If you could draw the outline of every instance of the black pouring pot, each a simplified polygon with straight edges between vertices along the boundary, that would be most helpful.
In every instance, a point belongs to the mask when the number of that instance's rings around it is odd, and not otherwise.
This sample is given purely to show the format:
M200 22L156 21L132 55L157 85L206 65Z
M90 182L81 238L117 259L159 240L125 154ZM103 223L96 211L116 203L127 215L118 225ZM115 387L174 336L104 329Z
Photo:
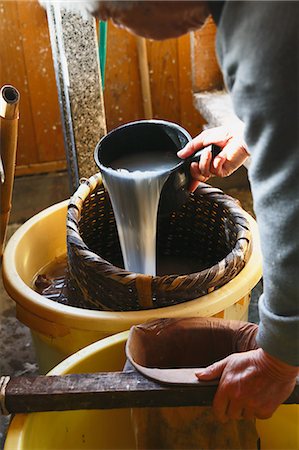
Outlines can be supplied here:
M190 169L191 162L195 161L199 161L203 149L187 159L181 159L176 155L179 150L183 149L192 138L188 132L183 127L171 122L160 120L142 120L128 123L114 129L102 138L96 146L94 155L96 163L103 174L112 166L114 161L126 155L140 154L141 150L145 152L157 151L168 152L172 152L177 160L173 167L164 171L169 173L169 177L165 183L161 193L159 208L159 215L167 214L176 209L187 201L189 194L188 187L191 180ZM221 150L218 146L212 145L212 154L214 158Z

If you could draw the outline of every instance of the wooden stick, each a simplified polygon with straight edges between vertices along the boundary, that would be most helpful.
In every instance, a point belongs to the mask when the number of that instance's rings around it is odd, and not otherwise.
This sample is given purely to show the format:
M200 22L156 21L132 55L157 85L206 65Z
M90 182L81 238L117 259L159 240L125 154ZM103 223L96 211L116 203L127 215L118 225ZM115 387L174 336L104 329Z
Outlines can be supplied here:
M0 240L0 257L2 256L11 207L11 201L13 188L15 168L17 141L18 128L19 102L20 96L18 91L12 86L6 85L2 87L0 94L0 138L1 160L0 170L1 174L1 196L0 211L1 215Z
M138 57L140 75L142 92L143 103L145 119L153 119L152 102L151 95L150 80L148 66L148 59L147 54L146 39L142 37L136 37Z
M161 385L144 377L136 371L128 372L110 372L87 374L73 374L61 376L24 376L12 378L2 377L1 402L2 414L50 411L128 408L151 407L198 406L211 406L217 387L217 382L198 382L198 384L186 386L178 385ZM288 404L299 403L299 378L292 394L284 403Z

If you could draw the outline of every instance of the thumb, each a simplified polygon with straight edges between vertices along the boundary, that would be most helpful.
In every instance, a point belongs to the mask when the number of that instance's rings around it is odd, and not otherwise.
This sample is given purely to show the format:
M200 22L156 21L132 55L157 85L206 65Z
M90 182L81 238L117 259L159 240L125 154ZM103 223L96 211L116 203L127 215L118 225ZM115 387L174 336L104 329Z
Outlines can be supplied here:
M225 357L225 359L224 359L209 366L205 368L197 370L195 374L196 377L200 380L209 381L207 380L212 380L220 378L225 367L227 362Z

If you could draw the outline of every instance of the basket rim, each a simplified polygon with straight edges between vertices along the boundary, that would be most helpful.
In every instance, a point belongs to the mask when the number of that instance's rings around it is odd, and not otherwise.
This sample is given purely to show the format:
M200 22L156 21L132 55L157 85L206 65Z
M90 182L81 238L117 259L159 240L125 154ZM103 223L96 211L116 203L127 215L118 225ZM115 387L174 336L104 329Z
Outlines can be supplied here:
M215 201L230 208L230 212L235 219L241 219L244 224L235 223L238 228L237 239L235 245L227 255L215 264L201 271L188 274L169 274L161 276L157 275L156 276L129 271L120 267L116 266L88 248L81 236L79 230L79 222L83 204L87 197L92 194L98 186L103 185L101 173L99 172L89 178L84 178L80 179L80 185L73 195L70 199L68 204L66 233L68 244L72 245L72 241L75 235L76 240L76 244L81 243L83 248L82 252L86 252L93 257L94 262L106 263L109 268L109 272L105 273L108 277L113 274L114 278L120 277L121 278L125 277L136 278L141 277L154 282L161 283L165 279L174 281L179 278L181 280L191 280L197 277L200 272L203 277L217 268L224 268L228 257L234 252L242 252L244 262L247 262L252 252L250 225L248 220L244 213L245 212L235 199L226 194L220 189L209 185L205 183L200 183L199 187L202 195L207 195L212 193ZM233 213L232 209L236 209L237 213ZM74 221L74 212L76 219L76 224ZM85 256L81 253L84 259ZM71 218L71 212L73 217Z

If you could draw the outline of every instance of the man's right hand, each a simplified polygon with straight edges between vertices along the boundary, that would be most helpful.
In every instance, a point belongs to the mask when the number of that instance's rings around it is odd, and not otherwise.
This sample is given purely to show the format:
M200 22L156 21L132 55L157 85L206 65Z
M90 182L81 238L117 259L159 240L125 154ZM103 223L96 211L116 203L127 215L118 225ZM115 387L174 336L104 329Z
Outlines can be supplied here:
M200 381L207 381L219 379L219 385L213 401L213 409L215 416L220 422L224 423L231 419L239 420L256 418L263 419L270 418L279 405L290 396L295 386L298 373L298 367L291 366L275 358L262 350L262 348L232 354L225 358L205 368L198 370L195 374Z
M192 155L199 150L212 144L216 144L223 149L212 161L212 154L210 150L206 149L201 156L200 161L192 163L190 169L192 181L189 187L189 191L194 191L200 182L206 182L211 176L225 177L229 176L245 162L249 156L249 153L243 135L242 131L238 130L237 132L232 131L222 126L205 130L188 143L183 149L178 152L178 156L184 159Z

